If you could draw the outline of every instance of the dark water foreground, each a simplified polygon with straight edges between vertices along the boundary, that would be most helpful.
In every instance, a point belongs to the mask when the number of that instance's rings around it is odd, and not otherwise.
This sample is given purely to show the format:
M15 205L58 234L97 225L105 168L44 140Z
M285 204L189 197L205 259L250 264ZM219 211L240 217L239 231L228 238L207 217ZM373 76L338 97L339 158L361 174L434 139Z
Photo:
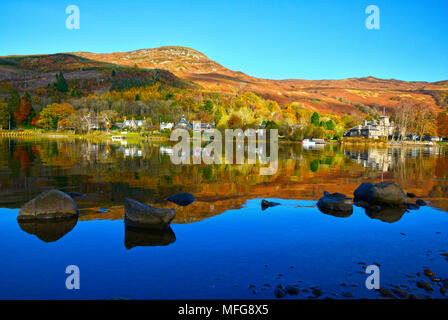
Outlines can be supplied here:
M274 177L261 177L256 174L257 166L200 166L178 167L172 165L159 146L132 146L143 152L132 154L119 145L100 145L66 141L2 141L0 159L0 299L96 299L121 298L178 299L248 298L273 299L276 285L297 285L299 296L288 296L283 298L379 298L381 293L366 289L364 268L371 264L379 264L381 287L396 291L395 296L412 294L416 297L447 298L439 292L444 280L448 279L448 215L445 210L447 161L444 149L382 150L329 146L321 150L303 150L298 146L281 146L279 172ZM368 216L362 208L355 207L353 214L347 217L337 217L320 212L315 205L324 190L344 192L350 196L358 184L365 181L375 182L392 179L405 189L432 203L428 206L407 212L392 212L378 216ZM129 196L158 206L170 206L162 198L179 191L193 192L198 200L186 208L176 207L179 215L168 232L149 233L123 227L122 197ZM54 187L69 192L79 193L75 200L80 208L80 220L40 224L18 224L16 219L20 206L39 192ZM65 286L67 265L78 265L81 273L81 290L67 290ZM268 199L282 204L263 211L260 205L261 199ZM434 291L417 287L417 281L426 281ZM436 274L432 280L423 273L427 268Z

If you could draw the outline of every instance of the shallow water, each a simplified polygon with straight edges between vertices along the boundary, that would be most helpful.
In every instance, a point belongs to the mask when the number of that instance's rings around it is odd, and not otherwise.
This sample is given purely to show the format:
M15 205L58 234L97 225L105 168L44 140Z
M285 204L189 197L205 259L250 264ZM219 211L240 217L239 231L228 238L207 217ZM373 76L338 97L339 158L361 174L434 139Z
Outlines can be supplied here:
M279 168L276 176L258 176L259 165L225 166L174 166L163 152L168 146L145 144L139 145L97 144L64 140L0 140L0 146L0 271L3 276L0 285L0 299L76 299L145 298L153 299L274 298L274 286L279 285L297 284L301 290L299 296L286 298L310 298L312 293L303 291L315 286L322 290L322 297L343 298L342 293L349 292L356 298L376 298L380 295L374 290L366 290L364 265L380 264L381 287L391 288L395 285L408 285L410 293L441 297L438 283L433 283L434 292L430 293L416 287L416 279L431 282L422 272L428 267L441 279L448 279L448 262L442 254L448 252L448 215L446 211L448 158L444 148L382 149L327 145L324 149L304 150L298 145L280 145ZM362 208L354 207L354 213L347 217L337 217L320 212L315 205L324 190L342 192L350 196L361 182L375 182L394 180L406 191L412 192L431 202L430 206L408 212L382 216L368 217ZM21 205L42 191L54 187L69 192L81 193L75 200L79 204L81 216L78 222L52 225L18 225L16 218ZM124 228L122 200L125 195L157 206L176 207L178 215L170 232L164 234L138 233ZM81 290L66 290L65 285L65 267L76 264L81 269ZM164 201L165 197L177 192L192 192L198 200L184 209ZM282 204L262 211L260 204L262 198ZM420 272L421 276L407 277Z

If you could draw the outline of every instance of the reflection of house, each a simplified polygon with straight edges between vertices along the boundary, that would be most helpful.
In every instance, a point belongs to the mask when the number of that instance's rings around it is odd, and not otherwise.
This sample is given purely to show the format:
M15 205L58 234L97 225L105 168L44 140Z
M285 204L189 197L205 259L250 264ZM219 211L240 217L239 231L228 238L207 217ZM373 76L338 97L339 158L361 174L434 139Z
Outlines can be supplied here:
M367 150L363 152L357 151L345 151L344 153L356 162L360 164L364 167L368 167L381 172L387 172L391 168L393 161L393 154L388 150L374 149L370 149L372 150Z
M376 139L380 137L389 137L393 135L396 128L394 125L394 123L389 121L389 117L385 116L381 116L379 120L375 120L369 121L365 120L362 125L359 125L350 129L349 131L345 133L345 136L352 137L362 137Z
M145 124L145 121L143 120L126 120L126 118L122 124L121 124L120 128L122 129L126 128L133 129L143 128Z
M137 147L131 146L133 147L125 148L121 147L120 149L122 153L123 153L125 157L139 157L143 156L143 151L137 148Z
M170 122L160 122L160 130L171 130L173 128L174 124Z

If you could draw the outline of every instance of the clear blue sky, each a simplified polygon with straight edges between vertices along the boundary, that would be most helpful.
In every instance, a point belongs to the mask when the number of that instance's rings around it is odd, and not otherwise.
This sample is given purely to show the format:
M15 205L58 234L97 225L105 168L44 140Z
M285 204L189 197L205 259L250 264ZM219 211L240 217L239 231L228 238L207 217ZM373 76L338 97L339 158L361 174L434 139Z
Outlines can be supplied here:
M436 81L448 79L448 0L409 1L403 0L298 0L246 1L242 0L152 1L110 0L106 1L84 0L57 1L45 0L1 0L0 5L0 55L53 53L76 51L106 52L125 51L169 45L180 45L197 49L226 67L258 77L276 79L298 78L307 79L338 79L352 77L370 76L408 80ZM380 8L380 30L369 30L365 27L366 7L372 3ZM80 8L80 30L68 30L65 26L66 17L65 8L73 3Z

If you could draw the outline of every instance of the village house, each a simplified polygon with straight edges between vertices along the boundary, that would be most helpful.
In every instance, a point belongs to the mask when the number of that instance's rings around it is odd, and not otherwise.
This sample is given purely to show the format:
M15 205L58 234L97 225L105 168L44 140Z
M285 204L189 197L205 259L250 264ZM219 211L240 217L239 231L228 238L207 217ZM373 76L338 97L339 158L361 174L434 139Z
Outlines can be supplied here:
M160 122L160 130L171 130L173 128L174 124L170 122Z
M119 124L117 122L117 124L120 128L121 129L131 129L135 130L139 128L143 128L145 125L146 121L142 120L127 120L125 119L123 123Z
M203 123L198 121L198 122L191 123L186 120L184 115L182 115L182 117L175 127L176 128L182 128L182 129L198 131L203 132L207 130L215 129L215 124L213 123Z
M389 116L380 116L379 120L375 120L369 121L365 120L362 124L352 128L347 132L344 133L344 136L349 137L362 137L374 139L377 139L381 137L385 137L388 138L393 136L396 129L396 127L393 122L390 122Z

